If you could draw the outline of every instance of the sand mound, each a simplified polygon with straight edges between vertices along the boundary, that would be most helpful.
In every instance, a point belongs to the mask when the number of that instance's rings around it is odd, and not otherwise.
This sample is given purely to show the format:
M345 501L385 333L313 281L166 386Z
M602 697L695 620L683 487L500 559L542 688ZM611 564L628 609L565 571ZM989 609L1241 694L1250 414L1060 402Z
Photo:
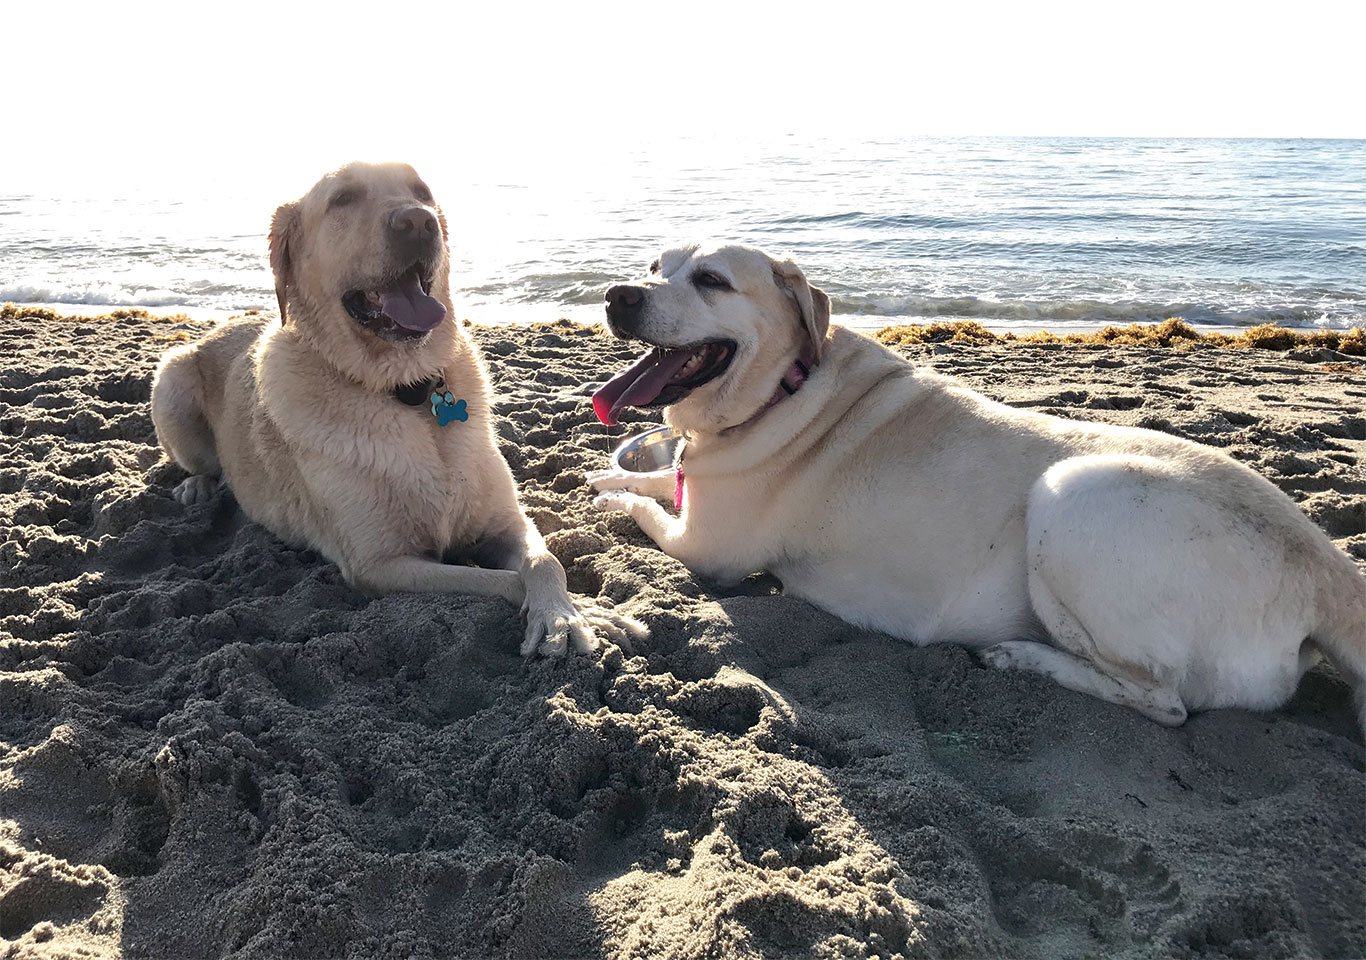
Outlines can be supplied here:
M288 548L243 518L228 494L186 510L170 497L181 472L159 460L146 404L157 355L197 325L128 316L72 321L10 315L0 328L0 700L0 955L18 957L358 957L1193 956L1366 956L1366 778L1347 688L1327 667L1315 668L1288 709L1269 715L1217 710L1172 731L1029 675L989 672L956 647L919 649L845 624L777 591L768 577L722 592L651 547L628 519L594 514L581 475L646 417L609 432L594 421L586 395L634 352L595 333L562 325L473 331L493 365L504 449L528 506L580 592L602 594L651 624L654 638L632 658L614 649L562 662L521 661L517 612L501 601L445 596L360 597L317 555ZM1350 553L1366 565L1366 381L1354 363L1315 363L1261 351L939 344L903 348L1009 403L1158 428L1222 447L1283 487Z

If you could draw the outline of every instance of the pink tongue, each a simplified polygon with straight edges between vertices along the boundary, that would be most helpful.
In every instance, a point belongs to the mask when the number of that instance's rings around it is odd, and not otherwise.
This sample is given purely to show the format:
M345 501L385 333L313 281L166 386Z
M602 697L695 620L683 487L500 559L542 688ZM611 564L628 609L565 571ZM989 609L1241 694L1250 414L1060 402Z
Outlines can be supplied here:
M413 332L424 332L439 326L446 314L446 308L442 303L424 293L415 274L409 274L396 288L381 292L383 314L399 326Z
M617 425L617 415L624 406L648 404L656 399L670 380L684 365L695 351L690 349L668 350L652 348L630 367L618 374L600 388L593 396L594 413L604 425Z

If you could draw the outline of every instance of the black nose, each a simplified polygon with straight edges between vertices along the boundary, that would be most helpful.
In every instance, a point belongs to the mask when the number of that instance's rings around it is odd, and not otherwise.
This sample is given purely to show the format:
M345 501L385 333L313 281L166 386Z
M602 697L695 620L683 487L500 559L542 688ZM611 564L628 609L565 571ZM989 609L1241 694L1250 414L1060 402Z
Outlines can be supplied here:
M642 312L645 300L645 290L640 287L622 284L611 287L606 292L607 305L606 310L609 326L617 333L626 332L639 318Z
M430 209L422 206L413 206L395 210L389 217L388 225L391 241L405 250L418 250L430 244L438 236L439 228L436 216Z

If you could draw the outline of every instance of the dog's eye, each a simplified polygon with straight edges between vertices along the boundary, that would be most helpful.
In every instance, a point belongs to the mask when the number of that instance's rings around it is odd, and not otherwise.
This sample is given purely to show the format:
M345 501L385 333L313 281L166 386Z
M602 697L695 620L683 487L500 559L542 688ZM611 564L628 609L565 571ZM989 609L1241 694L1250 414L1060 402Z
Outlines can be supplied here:
M433 201L433 195L428 187L422 183L414 184L413 191L415 198L422 203L430 205Z
M691 280L697 286L707 288L726 290L733 289L730 283L724 278L719 275L708 270L700 270L692 273Z
M659 273L661 269L661 262L659 259L655 259L650 265L649 270L650 274Z
M328 203L328 208L331 209L342 207L350 204L358 199L358 192L353 190L343 190L331 197Z

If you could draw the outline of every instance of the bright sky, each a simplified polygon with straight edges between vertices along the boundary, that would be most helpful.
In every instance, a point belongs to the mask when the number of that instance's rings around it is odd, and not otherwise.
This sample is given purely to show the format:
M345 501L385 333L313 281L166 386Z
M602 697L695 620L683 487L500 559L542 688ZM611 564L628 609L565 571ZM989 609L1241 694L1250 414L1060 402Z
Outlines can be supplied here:
M1366 34L1366 3L1302 1L1292 4L1178 2L912 3L902 1L579 3L336 2L309 8L285 2L103 3L6 3L0 17L6 59L0 118L8 142L0 159L0 190L55 178L93 191L134 179L244 175L306 186L323 170L353 158L427 159L457 152L479 170L548 162L604 163L623 144L684 134L714 136L719 150L741 138L770 134L869 135L1366 136L1361 40Z

